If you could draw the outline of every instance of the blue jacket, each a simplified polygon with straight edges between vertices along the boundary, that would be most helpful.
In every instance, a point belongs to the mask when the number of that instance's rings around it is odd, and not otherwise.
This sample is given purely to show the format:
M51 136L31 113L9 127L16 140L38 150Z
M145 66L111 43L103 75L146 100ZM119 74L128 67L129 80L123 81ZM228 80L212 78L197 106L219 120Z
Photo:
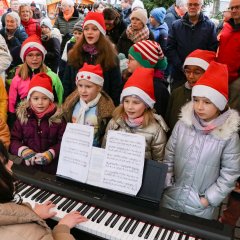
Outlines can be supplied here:
M175 21L172 25L172 30L170 30L168 37L167 51L167 55L168 61L172 64L174 68L181 70L184 61L187 55L193 51L197 49L216 51L217 49L218 43L216 35L216 29L214 23L210 21L208 17L203 15L203 13L200 13L199 20L194 26L191 22L190 23L187 12L183 17L183 18Z
M169 30L173 27L172 26L173 22L179 19L181 19L181 17L179 16L175 10L175 6L174 4L168 8L166 14L164 21L165 21L168 26Z

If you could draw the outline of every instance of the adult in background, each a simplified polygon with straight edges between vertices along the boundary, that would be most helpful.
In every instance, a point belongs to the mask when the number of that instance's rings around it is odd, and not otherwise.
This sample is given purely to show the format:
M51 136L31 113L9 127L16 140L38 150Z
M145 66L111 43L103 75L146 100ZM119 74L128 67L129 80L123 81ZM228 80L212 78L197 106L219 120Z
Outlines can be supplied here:
M40 25L38 21L38 20L32 18L33 14L30 6L26 4L21 4L19 8L19 15L21 19L21 23L25 29L25 30L29 37L30 36L35 34L41 37L41 30Z
M61 5L61 11L56 19L55 23L54 24L54 28L58 28L60 31L62 35L61 51L61 55L63 51L66 43L72 36L73 28L75 24L76 23L80 20L83 20L80 15L78 11L74 6L74 4L73 0L62 0Z
M107 7L105 3L100 1L101 2L97 2L93 4L93 8L92 11L94 12L103 13L104 9Z
M41 11L40 13L39 7L38 9L35 2L32 2L30 5L31 9L33 13L33 17L34 19L38 19L38 21L40 21L41 15Z
M187 12L182 19L176 20L172 25L172 31L169 32L168 38L167 51L166 53L169 63L172 64L171 79L171 88L173 89L181 85L186 82L186 79L183 70L183 64L186 57L189 53L197 49L216 51L218 44L216 34L216 29L214 23L206 16L201 11L203 3L203 0L187 0Z
M118 44L117 43L121 35L126 28L121 16L115 9L111 8L106 8L103 10L103 14L106 27L106 34L114 44Z
M133 0L121 0L122 15L124 24L127 26L129 25L131 21L130 22L130 17L132 10L131 11L131 6L133 2Z
M229 8L231 12L231 19L226 23L225 23L220 36L219 46L217 60L218 62L226 64L228 67L229 97L229 105L233 108L237 109L240 113L240 94L239 96L240 88L240 60L239 62L240 56L240 0L231 0L230 3Z
M126 54L124 55L128 57L128 51L133 44L140 41L145 40L154 40L154 37L152 33L146 25L148 20L147 13L148 12L144 9L138 9L134 11L133 11L130 17L131 21L131 23L127 28L121 35L117 45L118 51L120 53Z

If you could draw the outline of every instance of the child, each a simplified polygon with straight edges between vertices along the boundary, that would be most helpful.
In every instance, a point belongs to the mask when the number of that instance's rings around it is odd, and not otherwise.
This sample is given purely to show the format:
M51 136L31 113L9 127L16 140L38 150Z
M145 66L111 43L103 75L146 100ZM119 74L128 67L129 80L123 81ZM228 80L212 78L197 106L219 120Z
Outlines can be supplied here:
M179 87L173 90L171 94L166 113L166 121L171 131L175 125L179 118L181 107L191 100L191 96L192 88L197 81L204 73L207 69L211 61L214 61L216 57L216 53L212 51L204 50L197 49L189 54L186 58L184 63L183 68L187 81L186 83Z
M33 210L30 205L22 202L21 201L17 202L14 200L15 194L14 195L15 189L14 184L15 178L12 173L11 169L13 162L9 160L8 152L0 140L0 208L1 230L1 239L19 239L19 235L23 239L70 239L74 239L70 233L70 229L76 225L87 220L85 217L81 216L79 212L74 211L65 215L54 228L55 229L51 230L43 219L51 218L56 215L56 212L50 210L55 206L51 201L47 201L43 204L36 204Z
M112 120L108 124L102 147L105 147L107 134L108 130L125 131L123 132L135 133L144 136L146 140L145 158L158 161L162 161L163 160L165 144L166 144L166 136L165 131L168 130L167 126L161 116L153 113L153 107L155 102L153 82L154 69L150 69L139 67L134 72L128 80L125 85L121 95L121 105L115 109Z
M52 87L52 79L45 73L39 73L33 77L29 85L28 98L19 105L16 112L17 116L17 119L11 132L11 137L10 152L15 155L17 155L23 159L23 163L27 166L33 166L38 169L53 174L55 174L57 166L58 158L62 136L64 132L66 125L65 121L61 117L61 113L53 102L54 98Z
M209 219L214 218L214 212L220 204L233 189L240 172L240 143L238 133L240 118L237 112L229 108L227 104L228 98L228 73L226 65L217 63L212 61L205 73L194 86L192 90L192 102L187 103L181 110L181 117L175 126L166 147L164 161L169 166L166 183L167 188L163 197L162 204L165 207L189 214ZM170 180L174 178L173 185L171 186Z
M109 96L105 92L101 91L104 82L102 69L99 64L95 66L96 65L88 65L86 62L83 67L79 71L76 78L76 82L77 88L66 100L63 107L63 111L67 122L80 123L80 124L89 125L94 127L94 141L93 146L97 147L101 147L101 142L104 135L107 124L111 118L112 113L115 108L113 102Z

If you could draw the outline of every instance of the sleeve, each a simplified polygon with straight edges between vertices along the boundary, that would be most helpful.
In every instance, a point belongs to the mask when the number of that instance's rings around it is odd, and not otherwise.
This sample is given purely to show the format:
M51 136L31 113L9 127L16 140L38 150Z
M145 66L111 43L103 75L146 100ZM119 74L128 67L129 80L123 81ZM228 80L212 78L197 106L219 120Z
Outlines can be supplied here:
M53 237L54 240L75 240L75 238L71 235L70 230L70 228L68 226L60 224L59 224L57 225L53 228L53 229L52 233Z
M216 29L215 25L212 22L211 32L209 34L208 49L209 50L214 51L216 52L218 47L218 43Z
M101 148L105 148L106 146L107 134L109 130L113 130L113 127L114 121L115 120L111 119L108 124L106 128L104 136L102 140L102 143Z
M58 17L57 17L55 22L53 28L56 28L60 30L59 27L59 22Z
M230 192L234 189L235 185L235 183L240 175L240 144L239 137L237 133L235 133L227 142L227 143L222 153L220 170L218 179L217 179L215 183L210 186L205 192L205 195L209 202L212 206L219 206L220 204Z
M15 76L12 80L9 91L9 106L8 108L9 112L14 113L15 113L15 108L17 101L18 92L17 87L18 89L17 77L19 76Z
M7 120L7 112L8 98L6 90L4 85L3 82L2 78L0 76L0 118L4 121L6 122Z
M10 132L7 124L6 123L6 122L1 119L0 120L0 139L8 150L10 143Z
M0 62L0 73L1 73L7 69L10 65L12 60L12 57L11 56L8 48L4 38L3 38L1 34L0 37L0 57L1 55Z
M168 32L166 31L162 31L160 35L159 42L160 45L162 49L164 54L166 54L167 46L168 36Z

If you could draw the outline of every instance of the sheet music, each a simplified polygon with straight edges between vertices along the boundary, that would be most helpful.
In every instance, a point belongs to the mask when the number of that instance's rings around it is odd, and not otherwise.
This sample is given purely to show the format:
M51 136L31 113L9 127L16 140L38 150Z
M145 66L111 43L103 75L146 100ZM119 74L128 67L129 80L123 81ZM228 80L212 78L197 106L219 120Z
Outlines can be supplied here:
M108 131L107 141L106 145L105 154L104 168L102 178L102 187L116 191L123 192L132 195L136 195L141 187L144 164L145 154L145 138L140 135L118 131Z
M92 146L93 142L94 128L90 126L73 123L68 123L62 139L60 152L57 170L57 175L60 175L85 183L87 179L89 169L91 153Z

